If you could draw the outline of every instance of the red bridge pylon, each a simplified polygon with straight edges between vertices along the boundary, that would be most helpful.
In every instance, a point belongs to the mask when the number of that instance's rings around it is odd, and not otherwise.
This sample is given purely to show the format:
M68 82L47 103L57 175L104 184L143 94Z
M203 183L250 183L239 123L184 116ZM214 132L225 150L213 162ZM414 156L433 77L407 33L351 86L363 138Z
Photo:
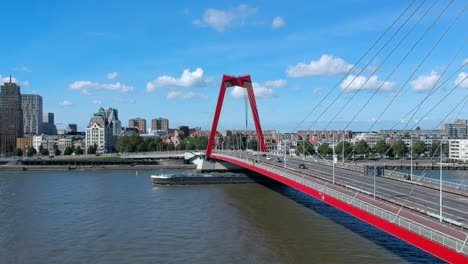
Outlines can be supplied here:
M252 113L257 134L258 142L260 147L260 151L265 152L265 144L256 103L251 80L250 75L236 77L234 76L223 75L223 78L221 83L220 90L216 107L215 114L209 139L206 152L206 158L210 158L214 142L219 119L226 91L227 88L235 86L241 87L246 89Z

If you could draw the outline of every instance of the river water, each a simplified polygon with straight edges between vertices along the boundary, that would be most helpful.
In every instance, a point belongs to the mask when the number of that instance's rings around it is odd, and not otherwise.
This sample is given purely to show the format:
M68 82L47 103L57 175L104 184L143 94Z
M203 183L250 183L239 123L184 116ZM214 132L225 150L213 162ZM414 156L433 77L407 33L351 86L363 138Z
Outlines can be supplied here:
M280 184L250 184L153 187L150 181L150 172L140 171L137 177L136 171L104 171L4 172L0 173L0 263L369 263L440 262L436 258L364 223L293 189Z

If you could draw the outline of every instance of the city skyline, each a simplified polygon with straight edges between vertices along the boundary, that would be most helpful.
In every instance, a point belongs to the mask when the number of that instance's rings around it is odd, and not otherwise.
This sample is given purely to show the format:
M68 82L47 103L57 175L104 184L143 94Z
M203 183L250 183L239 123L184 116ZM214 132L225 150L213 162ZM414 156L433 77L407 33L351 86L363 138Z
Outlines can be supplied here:
M411 2L378 1L314 3L300 1L291 7L289 3L265 4L259 1L237 2L224 6L211 1L199 6L189 2L132 4L116 1L112 6L102 3L87 2L75 3L56 3L52 8L44 2L21 7L22 12L6 12L4 37L11 40L0 44L1 57L0 74L3 80L11 73L20 86L22 94L40 94L43 98L44 112L54 112L56 122L76 123L82 132L96 108L117 108L123 121L139 116L149 121L162 115L170 120L173 127L184 125L210 130L222 74L251 74L263 129L276 129L283 132L291 132L335 84L344 85L338 81ZM360 95L328 126L334 130L341 130L354 115L353 105L362 105L376 87L382 85L384 89L376 94L372 108L360 114L349 129L366 131L387 103L404 84L409 72L415 69L420 60L463 8L463 1L455 1L443 15L427 41L422 43L395 74L384 80L411 45L405 42L400 50L371 77L372 70L366 70L361 78L370 78ZM429 58L415 74L392 106L390 112L382 116L375 129L387 129L405 115L412 103L421 101L465 41L464 28L468 21L466 15L460 17ZM238 119L239 111L244 111L243 93L235 88L228 92L218 129L245 129L245 121ZM432 114L420 123L420 128L433 129L456 103L467 94L468 83L466 79ZM436 102L442 98L467 71L465 67L452 78L413 119L417 119ZM448 5L444 1L435 4L427 19L416 28L413 41L428 28L439 12ZM311 129L318 130L324 128L341 106L332 107ZM463 48L446 74L452 73L468 59L467 50ZM449 116L445 122L452 122L457 114L466 119L468 108ZM20 2L5 3L6 10L19 10ZM318 109L299 130L303 130L321 113ZM337 102L343 104L352 96L353 92L346 92ZM385 59L380 55L371 65L375 68ZM323 102L322 109L330 103L329 99ZM248 130L254 127L250 118ZM356 63L358 69L364 66Z

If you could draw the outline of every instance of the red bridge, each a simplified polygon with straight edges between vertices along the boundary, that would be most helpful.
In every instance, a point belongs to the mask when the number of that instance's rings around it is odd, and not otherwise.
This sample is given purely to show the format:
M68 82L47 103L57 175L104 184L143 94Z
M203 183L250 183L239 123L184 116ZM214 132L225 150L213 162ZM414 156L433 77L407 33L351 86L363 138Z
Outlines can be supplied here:
M275 155L265 152L263 135L250 76L235 77L224 75L222 81L219 96L206 154L207 159L229 162L264 175L307 194L347 213L444 260L453 263L468 263L468 225L468 192L450 188L439 189L437 185L425 185L403 179L397 179L385 176L373 177L364 176L362 167L357 167L345 163L339 166L332 163ZM259 152L253 153L238 151L231 152L213 151L215 136L226 89L235 86L247 88L248 100L251 107L259 144ZM442 205L442 190L444 199Z

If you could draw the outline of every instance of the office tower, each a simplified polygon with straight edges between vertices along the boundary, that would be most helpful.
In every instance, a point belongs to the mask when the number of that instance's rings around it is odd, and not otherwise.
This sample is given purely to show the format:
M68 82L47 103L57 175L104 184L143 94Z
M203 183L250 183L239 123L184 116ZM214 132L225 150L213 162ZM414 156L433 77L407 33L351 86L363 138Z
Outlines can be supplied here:
M21 96L22 100L23 118L24 130L24 134L28 134L37 135L42 133L43 113L43 100L40 95L30 94L24 94Z
M43 112L42 129L42 133L50 135L56 135L57 133L57 129L54 122L54 113L47 112Z
M10 80L2 85L0 87L0 153L13 153L16 149L16 139L23 137L23 112L21 103L22 103L20 90L20 86L12 82L12 78L10 75Z
M129 128L137 128L140 133L145 134L146 132L146 119L138 118L133 118L135 119L130 119L128 125Z
M164 118L159 117L161 118L153 119L152 118L152 123L151 130L154 131L162 130L166 132L168 132L169 128L169 120Z

